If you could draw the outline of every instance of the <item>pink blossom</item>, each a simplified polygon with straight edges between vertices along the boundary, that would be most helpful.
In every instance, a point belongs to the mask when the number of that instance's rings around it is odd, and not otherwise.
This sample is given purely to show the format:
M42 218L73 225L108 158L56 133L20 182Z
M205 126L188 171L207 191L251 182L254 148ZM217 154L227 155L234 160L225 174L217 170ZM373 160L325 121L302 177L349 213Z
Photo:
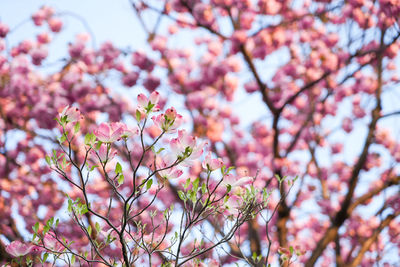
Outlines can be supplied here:
M41 9L37 11L37 12L32 15L32 19L34 23L36 26L40 26L42 25L44 20L45 20L46 15L44 11Z
M138 126L130 127L128 127L124 124L123 123L124 130L121 136L121 138L130 138L134 136L139 134L139 130Z
M67 118L67 123L70 122L74 123L83 118L78 108L74 107L72 107L66 106L63 110L59 115L60 119L64 117L65 115Z
M54 8L53 8L49 6L42 6L40 9L40 11L42 11L44 15L44 16L46 19L50 19L55 13L55 12Z
M144 70L150 72L153 70L155 65L153 61L146 56L144 52L137 51L132 54L132 64L138 67L142 70Z
M195 160L199 158L203 152L203 148L205 144L206 143L198 144L197 143L197 138L190 135L184 130L180 130L179 132L178 130L178 137L171 140L170 145L172 153L178 157L184 157L184 161L182 163L183 165L190 166L193 162Z
M56 18L50 18L48 21L49 26L51 30L51 31L56 32L60 32L62 27L62 21L60 19Z
M25 40L23 41L18 45L18 49L19 53L27 54L33 47L33 42L29 40Z
M149 98L148 98L143 94L139 94L137 98L138 104L138 110L142 113L147 114L153 111L153 112L158 111L158 107L157 104L159 100L159 93L155 91L150 94Z
M342 123L342 127L345 132L350 133L353 129L352 120L349 118L347 117L343 119Z
M9 32L9 28L8 25L4 24L5 23L0 22L0 37L2 38L6 37L7 33Z
M47 49L44 47L40 47L38 48L32 49L30 52L30 54L32 58L32 63L35 65L41 65L42 61L47 57L48 53Z
M207 120L207 129L206 134L209 139L214 142L217 142L222 140L222 136L224 129L224 124L220 122L220 121L213 117L209 117Z
M69 48L68 50L71 57L75 58L79 58L81 55L85 47L85 43L82 41L77 41L76 43L70 44L69 43Z
M183 171L179 169L175 166L173 167L169 167L171 166L175 163L176 159L172 155L168 155L160 158L156 158L158 159L157 169L165 169L158 171L158 172L160 176L166 179L175 179L179 177L183 174Z
M64 250L64 246L55 238L51 235L50 234L46 234L43 240L43 241L45 248L49 249L53 251L60 252Z
M220 184L225 187L229 185L231 186L231 191L234 192L240 192L240 190L238 191L239 188L250 184L254 181L254 178L252 177L246 176L239 179L236 179L233 174L228 174L223 178L223 182Z
M37 41L41 44L46 44L50 43L51 39L51 37L47 34L49 33L46 32L38 34L36 38L37 38Z
M7 252L8 253L14 257L20 257L28 254L37 249L37 247L31 244L23 243L19 241L14 241L7 245L5 249Z
M165 114L160 114L156 116L153 116L152 119L155 125L163 131L167 133L172 133L176 132L177 128L181 125L183 120L181 115L177 114L176 110L172 107L165 112Z
M122 135L126 132L127 129L125 124L117 122L118 123L110 123L112 124L105 123L101 123L98 127L94 132L95 136L99 139L98 140L104 143L111 143L116 141L120 139Z
M241 206L242 206L243 202L242 198L236 195L230 195L224 206L226 210L227 215L237 215Z
M205 158L205 159L202 164L203 168L212 171L220 168L223 166L223 162L222 159L218 158L219 159L213 159L212 160L211 155L212 157L211 152L208 152L208 153Z
M259 0L258 3L258 5L261 11L262 12L266 14L273 15L277 14L280 10L282 6L282 4L278 2L280 1L270 0Z
M341 143L336 143L332 145L331 148L333 154L341 153L343 149L343 144Z
M160 84L160 79L157 77L150 75L144 80L143 85L149 92L152 92L158 88Z
M212 7L210 5L203 3L197 3L194 5L193 12L194 16L199 23L202 24L203 24L208 26L212 24L214 20L214 16L212 11Z
M246 83L244 86L245 90L249 93L251 93L255 92L259 90L259 86L258 85L255 81L253 81Z
M158 35L156 35L152 41L151 44L151 46L153 50L163 52L167 47L167 41L168 41L166 37Z
M128 87L131 87L135 85L139 77L139 74L136 72L132 71L132 72L127 73L122 79L123 84Z
M120 50L115 47L111 42L107 41L102 44L98 53L99 55L103 57L104 61L104 63L111 63L116 59L118 58L120 54Z

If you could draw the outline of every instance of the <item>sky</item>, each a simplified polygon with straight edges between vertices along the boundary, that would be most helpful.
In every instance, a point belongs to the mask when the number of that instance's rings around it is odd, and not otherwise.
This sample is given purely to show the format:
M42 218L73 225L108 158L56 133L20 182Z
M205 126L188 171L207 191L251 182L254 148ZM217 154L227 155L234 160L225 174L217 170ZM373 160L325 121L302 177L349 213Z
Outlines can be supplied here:
M25 0L0 0L0 20L4 21L13 29L18 26L16 30L8 36L10 43L18 42L27 37L33 39L36 33L43 31L34 26L30 18L33 12L39 9L42 5L46 5L54 7L56 11L66 15L62 17L64 24L62 33L57 35L49 49L49 56L46 60L47 63L51 63L57 60L66 53L67 49L66 44L74 40L77 33L88 32L93 36L93 40L97 48L102 43L110 40L120 48L128 48L145 50L147 45L146 42L146 36L130 5L129 0L119 0L115 1L103 0L87 0L83 1L75 0L60 0L56 1L46 0L39 1ZM244 92L243 90L236 95L235 113L245 122L255 121L260 118L260 114L265 114L266 110L263 104L254 106L254 101L258 101L261 99L259 94L253 94L252 96L244 98ZM170 46L187 46L191 37L183 37L169 42ZM277 66L278 58L269 60L269 66ZM154 17L148 17L148 23L157 19ZM248 107L252 107L253 112L248 112ZM84 18L85 23L82 23L82 18Z
M130 46L135 47L140 45L139 43L143 41L144 34L138 26L138 22L130 6L128 1L87 0L83 1L75 0L59 0L55 1L47 0L36 1L28 0L20 0L16 1L10 0L2 0L0 3L0 19L6 21L9 25L14 26L29 18L33 12L39 9L43 5L53 6L59 12L69 12L80 16L86 20L92 31L95 35L97 44L107 40L111 40L121 46ZM79 20L69 16L64 29L72 36L86 30ZM27 31L34 29L25 25L21 33L13 35L21 37L21 34L26 36Z

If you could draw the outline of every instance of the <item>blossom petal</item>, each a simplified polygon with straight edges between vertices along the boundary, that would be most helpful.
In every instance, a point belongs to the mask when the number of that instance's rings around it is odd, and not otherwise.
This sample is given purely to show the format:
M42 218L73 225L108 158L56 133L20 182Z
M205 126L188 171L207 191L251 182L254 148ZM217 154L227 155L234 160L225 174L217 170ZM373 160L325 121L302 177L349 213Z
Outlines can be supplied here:
M104 142L110 142L111 134L111 130L109 125L105 123L102 123L94 132L95 136L97 137L99 141Z

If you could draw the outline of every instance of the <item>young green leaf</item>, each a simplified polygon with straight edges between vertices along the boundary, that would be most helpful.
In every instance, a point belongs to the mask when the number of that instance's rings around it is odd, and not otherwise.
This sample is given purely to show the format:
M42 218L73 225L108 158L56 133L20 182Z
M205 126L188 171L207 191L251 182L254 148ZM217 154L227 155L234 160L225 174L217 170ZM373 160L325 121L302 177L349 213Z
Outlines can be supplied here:
M38 232L39 225L39 222L36 222L34 226L32 228L35 234L36 233Z
M148 191L151 187L153 183L153 180L151 179L149 179L146 184L146 188Z
M135 113L137 122L140 122L141 120L141 112L138 110L136 110L136 115Z
M101 228L100 229L100 225L97 221L95 224L96 231L99 232L100 232Z
M87 231L90 236L92 232L92 227L89 225L88 224Z
M124 175L122 174L120 174L117 181L119 185L123 184L124 182Z
M80 124L81 123L77 122L76 123L74 126L74 132L75 134L79 132L80 128Z
M75 255L72 255L71 258L71 264L74 265L75 263L75 259L76 261Z
M190 178L187 178L187 179L184 185L184 189L186 190L190 184L191 182Z
M118 161L115 168L115 173L117 174L121 174L122 172L122 167L120 163Z
M186 201L186 199L185 195L182 191L178 191L178 195L179 197L182 201Z

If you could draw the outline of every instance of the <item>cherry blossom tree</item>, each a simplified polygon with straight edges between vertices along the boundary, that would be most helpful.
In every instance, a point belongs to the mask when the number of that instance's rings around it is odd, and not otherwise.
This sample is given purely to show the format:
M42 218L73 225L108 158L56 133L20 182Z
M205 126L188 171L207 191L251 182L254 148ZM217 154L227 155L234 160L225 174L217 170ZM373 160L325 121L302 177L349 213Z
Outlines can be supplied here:
M399 261L400 215L399 179L400 143L398 138L398 66L400 1L396 0L365 1L189 0L131 0L132 15L136 17L147 36L147 48L135 51L107 42L96 48L90 46L91 34L80 34L67 47L68 55L50 65L48 51L54 37L63 34L63 13L46 6L35 12L30 22L43 30L33 41L28 39L11 46L7 40L13 33L5 21L0 22L0 199L0 261L30 264L42 262L74 265L74 261L91 265L136 264L204 266L216 266L235 263L254 266L298 264L308 266L371 266L375 264L393 266Z

